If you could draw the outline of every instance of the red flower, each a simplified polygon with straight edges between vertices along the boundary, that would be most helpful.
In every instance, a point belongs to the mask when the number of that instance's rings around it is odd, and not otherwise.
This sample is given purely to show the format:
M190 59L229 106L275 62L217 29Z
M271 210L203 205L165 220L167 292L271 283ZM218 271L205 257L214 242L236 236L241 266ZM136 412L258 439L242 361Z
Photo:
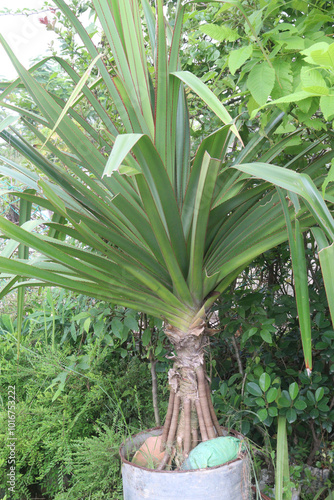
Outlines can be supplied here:
M48 25L49 23L49 21L47 16L43 17L45 18L39 18L39 22L42 24Z

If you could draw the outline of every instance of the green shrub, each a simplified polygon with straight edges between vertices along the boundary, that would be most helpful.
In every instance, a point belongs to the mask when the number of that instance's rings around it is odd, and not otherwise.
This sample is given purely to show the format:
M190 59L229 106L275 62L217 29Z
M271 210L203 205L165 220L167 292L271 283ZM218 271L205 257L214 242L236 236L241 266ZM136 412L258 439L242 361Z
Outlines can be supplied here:
M53 291L52 296L53 305L35 302L34 307L30 306L21 340L19 359L17 359L17 346L15 324L7 314L0 317L1 394L0 405L0 488L6 489L9 450L5 443L8 437L7 388L14 385L16 389L16 491L11 500L24 500L36 497L42 497L49 500L56 498L82 498L82 492L86 492L91 499L120 498L120 460L118 456L118 449L124 437L154 425L151 386L151 376L148 364L140 360L138 354L138 341L129 329L123 340L114 337L111 330L112 321L116 316L123 326L124 319L130 317L128 310L113 308L80 296ZM163 371L157 375L163 384L167 374ZM91 489L86 485L89 477L95 480Z
M120 462L118 454L120 443L123 439L121 436L125 429L120 428L116 418L114 424L111 428L103 424L102 428L96 427L97 435L83 440L76 440L73 442L72 463L72 475L71 486L66 492L57 494L54 500L120 500L122 497L122 486L120 476Z

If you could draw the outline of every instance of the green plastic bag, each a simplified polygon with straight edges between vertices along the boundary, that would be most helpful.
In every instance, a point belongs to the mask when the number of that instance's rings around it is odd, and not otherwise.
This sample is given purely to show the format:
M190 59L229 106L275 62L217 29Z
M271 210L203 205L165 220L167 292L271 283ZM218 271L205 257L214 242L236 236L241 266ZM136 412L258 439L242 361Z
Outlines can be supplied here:
M218 466L230 461L236 459L241 451L245 451L246 448L240 439L232 436L228 436L224 437L220 437L203 442L196 446L190 453L188 458L184 462L182 466L182 470L199 469Z

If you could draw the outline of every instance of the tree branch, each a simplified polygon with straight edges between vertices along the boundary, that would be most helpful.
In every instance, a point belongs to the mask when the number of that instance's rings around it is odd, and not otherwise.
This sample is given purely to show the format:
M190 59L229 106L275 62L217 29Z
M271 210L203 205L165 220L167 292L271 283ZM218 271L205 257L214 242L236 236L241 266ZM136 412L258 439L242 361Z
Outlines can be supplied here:
M0 17L11 15L14 16L24 16L28 17L32 15L41 14L47 12L52 12L59 9L55 8L49 8L47 9L39 10L27 12L10 11L6 12L0 12Z
M156 425L159 426L161 425L159 412L158 401L158 388L156 370L156 365L157 361L154 357L152 350L153 349L149 349L149 358L151 366L152 388L152 395L153 405L155 420Z
M239 351L235 338L234 333L231 338L235 353L239 370L239 372L243 378L244 374L244 373L242 364L240 356Z

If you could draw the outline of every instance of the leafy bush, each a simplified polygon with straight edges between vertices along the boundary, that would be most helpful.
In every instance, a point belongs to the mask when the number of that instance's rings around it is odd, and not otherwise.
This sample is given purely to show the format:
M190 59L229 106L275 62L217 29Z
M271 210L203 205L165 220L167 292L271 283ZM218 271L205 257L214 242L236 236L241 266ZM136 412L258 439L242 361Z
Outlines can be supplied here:
M142 429L154 426L151 387L151 376L148 365L138 358L138 340L130 329L130 318L134 318L134 313L128 310L110 307L83 297L55 290L47 295L47 303L36 302L28 307L18 360L15 322L6 314L0 318L1 393L3 397L0 413L0 428L4 430L0 435L0 488L6 488L8 468L7 462L9 450L6 446L8 424L7 401L7 386L16 386L16 491L11 500L29 499L39 495L49 499L60 498L82 499L121 498L120 463L117 450L124 438ZM115 317L127 333L126 338L119 339L111 332ZM167 374L163 371L157 375L163 383ZM91 496L83 497L83 492Z
M81 500L85 499L94 500L100 500L104 499L113 500L120 500L122 497L122 487L120 479L120 463L118 455L118 451L120 442L120 430L116 418L114 424L111 428L105 425L96 428L97 435L90 438L81 439L73 442L72 463L72 486L65 492L56 495L55 500Z
M312 317L313 361L313 372L309 377L303 367L303 355L291 280L287 259L277 265L277 272L273 273L272 263L277 262L278 251L268 253L258 262L259 268L248 270L236 284L233 292L225 296L219 306L219 316L213 326L221 325L221 333L212 352L215 373L214 386L214 402L220 416L220 421L241 431L262 448L264 458L268 467L273 470L272 460L275 456L277 432L277 418L280 414L286 417L288 424L289 455L296 484L303 484L302 499L313 498L315 492L309 493L311 480L305 476L305 464L330 469L329 487L333 472L333 465L330 461L334 422L333 378L334 368L334 332L331 328L324 289L316 259L312 264L314 273L309 290ZM301 466L300 479L296 478L297 468ZM267 269L263 271L263 259L267 259ZM284 255L285 249L281 248L279 252ZM268 285L268 277L273 281Z

